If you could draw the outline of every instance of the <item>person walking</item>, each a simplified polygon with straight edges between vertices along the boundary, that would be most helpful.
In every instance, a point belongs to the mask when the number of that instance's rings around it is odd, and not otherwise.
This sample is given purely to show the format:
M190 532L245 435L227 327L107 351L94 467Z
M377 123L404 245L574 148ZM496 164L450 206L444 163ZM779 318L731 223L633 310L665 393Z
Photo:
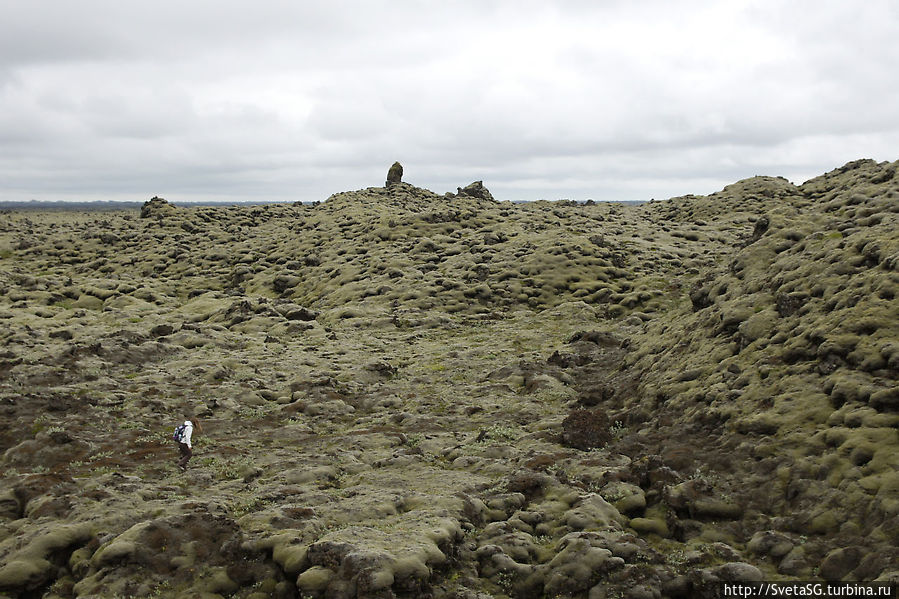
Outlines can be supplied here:
M180 458L178 461L178 466L182 471L186 471L187 465L192 456L192 437L194 429L201 433L202 431L199 422L196 418L190 418L176 428L175 433L173 437L178 444L180 453Z

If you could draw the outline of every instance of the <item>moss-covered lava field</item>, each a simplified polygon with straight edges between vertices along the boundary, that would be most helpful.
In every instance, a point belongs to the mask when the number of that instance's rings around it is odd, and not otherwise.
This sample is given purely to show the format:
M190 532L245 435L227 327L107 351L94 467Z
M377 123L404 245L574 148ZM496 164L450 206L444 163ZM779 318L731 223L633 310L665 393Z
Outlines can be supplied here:
M3 212L0 225L0 598L154 597L217 598L643 598L712 596L716 582L746 580L899 580L899 165L862 159L797 186L776 176L745 179L709 196L688 196L636 205L561 202L499 203L478 183L442 196L406 183L337 194L317 205L178 207L156 197L137 212ZM171 429L189 415L202 423L188 471L180 472Z

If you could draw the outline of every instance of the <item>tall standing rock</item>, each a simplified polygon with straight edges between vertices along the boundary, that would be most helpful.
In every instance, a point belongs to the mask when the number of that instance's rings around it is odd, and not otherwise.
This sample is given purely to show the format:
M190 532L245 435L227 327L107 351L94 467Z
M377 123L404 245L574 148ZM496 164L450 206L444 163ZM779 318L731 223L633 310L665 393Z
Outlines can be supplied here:
M402 165L398 162L394 162L390 168L387 175L386 186L390 186L397 183L401 182L403 173L403 169Z

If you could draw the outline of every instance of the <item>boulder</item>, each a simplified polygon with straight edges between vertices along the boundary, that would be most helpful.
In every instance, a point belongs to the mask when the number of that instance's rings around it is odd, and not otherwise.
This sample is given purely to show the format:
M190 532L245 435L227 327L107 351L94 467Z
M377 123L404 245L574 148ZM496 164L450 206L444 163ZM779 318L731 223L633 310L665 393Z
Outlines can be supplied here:
M394 162L390 168L388 172L386 181L385 186L389 187L390 186L401 182L403 174L403 169L402 165L398 162Z
M867 552L865 549L859 546L851 546L836 549L828 553L819 565L819 573L822 578L829 581L840 581L857 567Z

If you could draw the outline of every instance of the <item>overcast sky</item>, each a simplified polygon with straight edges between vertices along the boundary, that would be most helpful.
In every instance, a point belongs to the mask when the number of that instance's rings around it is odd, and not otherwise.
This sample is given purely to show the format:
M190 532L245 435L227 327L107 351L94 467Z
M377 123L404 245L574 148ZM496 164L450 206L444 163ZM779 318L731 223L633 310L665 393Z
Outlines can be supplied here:
M306 1L156 0L149 2L78 0L0 0L0 200L122 199L142 201L156 194L170 200L322 200L335 192L383 185L388 167L397 159L405 166L404 180L442 194L480 178L498 199L660 199L689 193L708 194L744 177L778 174L798 183L855 159L899 160L899 2L891 0L632 1L628 0L512 1Z

